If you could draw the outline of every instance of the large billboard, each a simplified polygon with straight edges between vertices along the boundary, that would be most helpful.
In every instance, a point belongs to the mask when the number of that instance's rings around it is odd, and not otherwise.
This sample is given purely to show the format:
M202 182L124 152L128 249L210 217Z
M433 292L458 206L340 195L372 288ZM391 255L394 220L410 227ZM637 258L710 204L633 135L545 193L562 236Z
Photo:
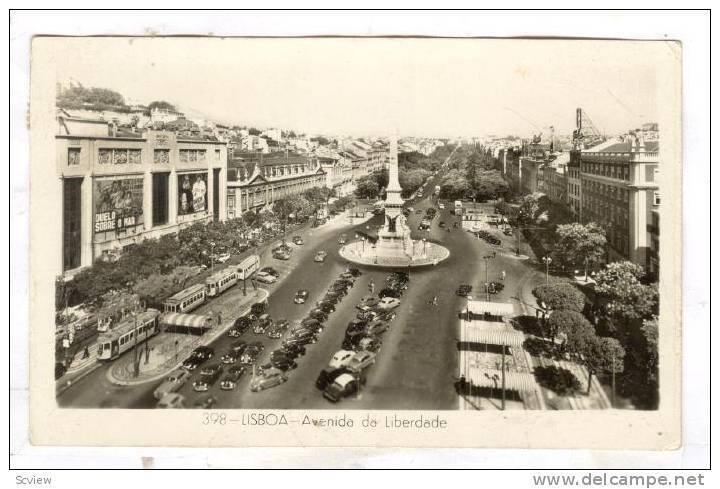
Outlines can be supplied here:
M115 232L143 224L143 177L130 177L104 180L96 180L94 186L94 205L93 228L95 233Z
M187 173L178 175L178 215L186 215L206 211L208 206L207 201L207 172L200 173Z

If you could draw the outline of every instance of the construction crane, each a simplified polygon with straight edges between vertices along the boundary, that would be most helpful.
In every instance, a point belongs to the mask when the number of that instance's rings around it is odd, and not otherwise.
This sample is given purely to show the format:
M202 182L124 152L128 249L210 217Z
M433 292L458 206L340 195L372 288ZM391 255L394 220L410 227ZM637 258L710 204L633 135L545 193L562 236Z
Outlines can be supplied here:
M580 150L590 148L605 141L606 137L600 133L587 114L582 108L576 108L576 128L573 132L573 144L575 148Z

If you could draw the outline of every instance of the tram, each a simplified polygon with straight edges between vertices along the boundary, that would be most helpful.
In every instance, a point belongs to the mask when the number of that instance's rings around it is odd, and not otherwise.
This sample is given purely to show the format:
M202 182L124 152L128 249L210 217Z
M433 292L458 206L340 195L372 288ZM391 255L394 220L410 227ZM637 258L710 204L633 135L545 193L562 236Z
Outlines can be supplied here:
M206 288L205 284L195 284L179 292L167 299L164 303L164 312L174 312L183 313L191 311L205 302L206 298Z
M128 316L121 321L114 329L108 332L100 334L97 341L97 356L98 360L108 361L118 358L122 353L147 340L159 332L158 317L160 313L157 309L147 309L146 311L138 314L134 317Z
M226 290L236 284L238 280L237 272L233 267L229 267L212 275L205 280L206 294L207 297L213 297L219 295Z

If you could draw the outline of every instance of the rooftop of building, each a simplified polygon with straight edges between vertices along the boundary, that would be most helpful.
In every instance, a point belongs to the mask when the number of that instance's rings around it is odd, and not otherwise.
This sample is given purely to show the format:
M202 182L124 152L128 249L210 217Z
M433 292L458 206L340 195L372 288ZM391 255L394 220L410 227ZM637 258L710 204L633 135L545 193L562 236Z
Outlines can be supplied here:
M630 153L633 149L633 143L630 139L626 141L616 141L609 145L599 149L592 148L591 150L592 152L615 153ZM646 152L654 152L658 151L659 146L658 141L645 141L644 144Z

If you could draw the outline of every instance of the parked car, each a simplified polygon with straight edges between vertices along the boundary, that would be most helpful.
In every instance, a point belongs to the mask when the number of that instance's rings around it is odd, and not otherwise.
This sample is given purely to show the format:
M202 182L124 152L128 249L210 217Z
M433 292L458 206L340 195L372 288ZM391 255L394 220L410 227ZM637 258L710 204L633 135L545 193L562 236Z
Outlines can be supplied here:
M157 399L161 399L165 396L178 390L183 386L190 376L190 373L184 369L177 369L168 375L164 381L154 390L154 397Z
M270 328L271 328L274 323L268 314L262 314L255 323L253 327L253 334L264 334Z
M240 341L236 341L231 344L229 351L231 351L236 355L241 355L244 350L247 346L247 342L241 340Z
M304 289L301 289L297 291L293 300L295 304L303 304L307 301L309 294L308 290Z
M210 396L204 396L197 399L193 406L200 409L212 409L217 403L216 397Z
M229 369L225 377L224 376L220 383L220 388L223 390L230 390L234 389L245 371L245 367L239 366L234 366Z
M392 297L383 297L377 305L378 309L387 311L395 308L400 305L400 300L396 298Z
M257 375L252 378L250 385L250 390L253 392L258 392L281 384L287 381L288 379L287 375L281 370L275 368L271 368L264 371L262 375Z
M379 337L367 335L362 337L357 340L357 344L354 349L355 351L362 350L369 351L375 353L379 352L382 343Z
M300 356L304 355L306 353L306 349L304 345L300 343L293 339L290 343L283 342L281 346L281 350L285 352L289 358L295 359Z
M445 204L441 202L439 203L438 204L439 209L445 209Z
M323 396L331 402L339 402L343 397L347 397L357 392L359 387L359 382L363 382L363 378L359 378L349 373L344 373L336 377L334 381L327 386L324 391Z
M356 316L357 319L362 321L369 322L374 320L378 318L380 314L380 312L373 310L368 310L366 311L360 311Z
M253 276L255 280L262 283L271 284L276 282L278 278L270 274L263 272L256 272Z
M337 304L341 299L341 295L333 291L327 291L323 298L323 301L332 302L330 303Z
M338 243L341 245L342 245L346 244L347 240L347 235L345 234L341 234L338 239Z
M268 306L267 301L264 301L255 303L251 306L250 313L252 315L256 318L258 318L263 314L266 312Z
M314 259L315 262L324 262L327 256L327 252L321 250L316 253Z
M317 343L317 333L311 329L302 327L297 329L292 330L289 337L284 341L287 342L291 339L294 339L303 343L302 344Z
M281 250L274 250L272 253L273 258L281 260L288 260L291 258L291 254L289 251Z
M220 364L216 364L212 365L209 365L203 368L200 372L200 378L193 383L193 390L197 392L203 392L208 390L217 380L223 371L223 366Z
M275 278L279 278L280 274L278 271L271 267L264 267L259 270L259 272L260 272L268 274L274 276Z
M209 347L203 346L195 349L183 363L181 367L187 370L192 371L207 360L211 358L214 354L214 350Z
M387 287L379 291L378 296L379 298L390 297L398 298L402 295L401 294L400 290L393 288Z
M346 329L346 333L357 332L364 332L365 328L369 322L365 320L355 319L348 323Z
M348 350L340 350L335 353L328 364L328 369L337 369L345 366L354 356L355 352Z
M363 274L362 273L359 268L354 267L350 267L346 269L346 272L351 274L352 276L356 278Z
M231 254L229 253L222 253L224 254L217 255L214 260L216 262L220 263L224 263L228 261L231 257Z
M466 284L461 284L456 291L456 295L463 297L469 297L473 289L472 285Z
M359 372L364 370L370 366L375 363L376 358L376 354L372 352L366 351L360 351L356 352L352 359L347 362L346 367L353 372Z
M280 319L274 323L271 327L267 329L266 334L270 338L276 339L281 337L287 330L289 326L289 321L286 319Z
M297 363L288 355L282 350L275 350L271 356L270 361L271 365L275 368L283 371L287 371L293 369L297 367Z
M383 333L389 329L389 325L387 322L380 320L374 320L368 324L365 330L367 334L372 335L377 335Z
M301 236L293 236L292 241L295 245L303 245L304 243L304 242Z
M233 351L229 351L229 352L223 355L220 360L222 364L234 364L238 359L239 355Z
M343 281L352 285L354 285L355 280L355 276L349 272L342 272L344 273L340 274L339 278L343 280Z
M356 307L358 309L362 311L368 311L373 309L380 303L381 299L376 297L369 297L362 300Z
M262 344L257 343L254 343L247 345L240 357L240 362L245 365L250 365L256 362L258 357L264 348Z
M308 317L316 320L320 322L324 322L328 319L328 314L322 310L318 308L315 308L308 313Z
M327 314L329 314L335 311L335 306L331 301L323 300L322 301L318 301L316 304L317 308L321 310Z
M325 390L328 385L335 381L336 378L343 374L351 373L345 367L341 368L333 369L327 368L321 371L316 381L316 387L320 390Z
M173 392L166 395L162 397L156 405L156 408L165 409L181 409L185 408L185 396Z

